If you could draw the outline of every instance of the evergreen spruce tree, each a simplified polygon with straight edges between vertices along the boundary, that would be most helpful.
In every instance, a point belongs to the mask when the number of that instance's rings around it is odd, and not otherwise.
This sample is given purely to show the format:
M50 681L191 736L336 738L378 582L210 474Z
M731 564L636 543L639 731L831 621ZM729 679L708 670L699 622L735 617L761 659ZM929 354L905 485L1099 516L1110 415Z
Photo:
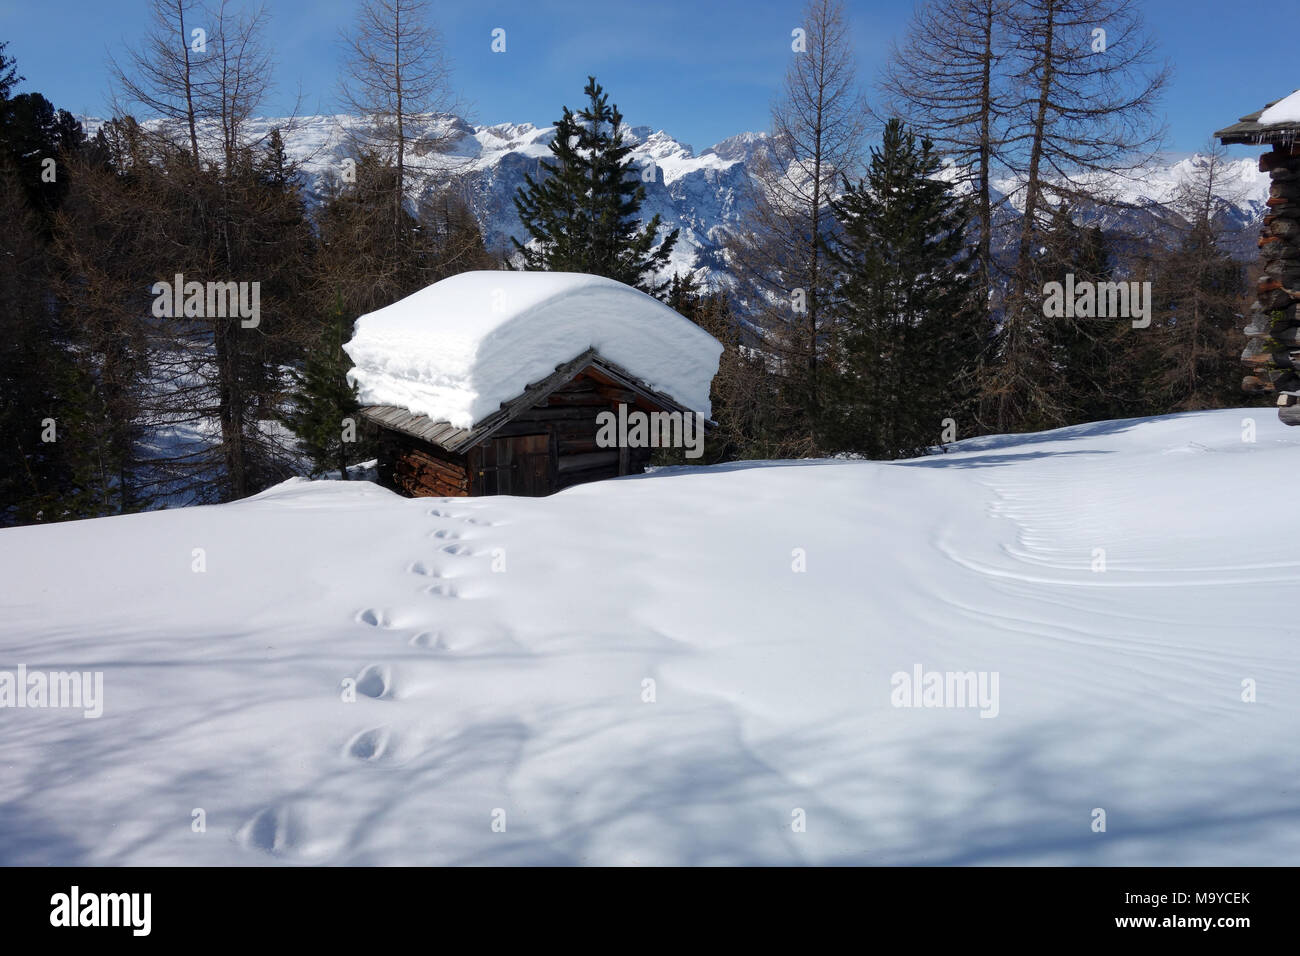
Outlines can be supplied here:
M79 150L85 145L85 133L80 123L67 110L59 110L38 92L20 94L7 101L0 113L0 139L26 192L29 206L38 214L42 237L48 237L54 213L67 194L69 178L63 169L52 181L45 173L45 163L50 159L65 159Z
M9 56L4 52L8 46L8 41L0 41L0 104L4 104L8 101L12 88L26 78L17 74L16 62L14 58Z
M57 370L51 367L64 353L51 340L52 322L44 303L46 296L43 253L35 217L28 208L21 184L7 157L0 154L0 213L6 226L0 233L0 332L7 346L0 353L0 526L45 519L71 482L64 458L68 444L48 441L63 426Z
M57 294L57 265L51 249L52 224L67 193L69 171L85 141L81 125L36 92L10 96L13 86L22 79L0 41L0 223L0 337L7 345L0 353L0 526L98 516L119 511L117 499L123 491L119 471L122 448L105 422L106 395L113 387L110 374L91 352L81 315L62 310ZM59 177L52 183L40 174L48 157L59 162Z
M656 463L710 464L734 459L765 459L779 456L783 448L772 437L780 433L773 419L781 380L769 372L763 355L755 349L744 345L742 327L736 320L728 297L724 292L704 290L692 273L674 273L664 302L721 342L724 348L711 384L712 419L717 426L709 431L702 460L687 460L680 454L657 454Z
M293 409L284 418L284 423L297 437L300 449L313 464L313 475L336 469L346 481L348 465L371 457L372 449L362 432L356 390L345 377L352 364L341 346L350 337L351 323L342 296L337 293L327 324L296 376L296 387L292 395Z
M676 229L655 245L661 219L657 214L643 225L637 216L647 193L630 158L632 147L623 138L622 115L592 76L583 90L588 104L576 114L565 106L549 148L553 159L541 162L542 177L527 176L514 201L517 211L531 241L512 240L526 270L585 272L615 279L657 296L664 294L669 283L656 281L654 276L666 266L679 233Z
M699 305L701 297L701 288L693 273L687 272L675 272L670 280L664 301L671 308L694 321L694 313Z
M1051 358L1052 378L1051 386L1062 415L1061 424L1074 424L1120 417L1123 412L1116 398L1116 385L1124 367L1115 361L1119 340L1131 326L1127 321L1113 319L1059 317L1044 320L1044 338ZM1099 226L1085 228L1076 224L1068 204L1062 202L1054 210L1041 238L1043 252L1038 261L1038 288L1052 281L1066 284L1068 275L1073 275L1075 284L1110 282L1114 271L1109 245Z
M841 227L841 237L828 249L837 277L831 300L837 331L830 368L823 370L826 400L821 426L824 447L882 459L917 455L941 440L944 419L970 421L967 404L973 394L972 374L985 340L984 314L972 293L974 285L964 236L970 215L968 202L953 195L950 184L936 177L941 162L929 141L918 142L897 118L886 123L881 147L873 150L866 180L849 183L832 207Z

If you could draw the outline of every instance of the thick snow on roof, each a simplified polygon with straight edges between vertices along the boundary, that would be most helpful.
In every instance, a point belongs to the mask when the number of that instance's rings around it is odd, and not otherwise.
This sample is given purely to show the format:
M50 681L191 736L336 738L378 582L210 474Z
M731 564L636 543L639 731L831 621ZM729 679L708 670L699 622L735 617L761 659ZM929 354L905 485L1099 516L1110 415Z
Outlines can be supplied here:
M352 340L343 347L357 366L348 375L357 384L363 405L395 405L467 429L522 392L525 385L542 379L589 348L683 405L710 415L709 389L723 346L693 323L650 296L612 279L578 273L478 271L450 277L357 320Z
M1300 89L1263 111L1259 118L1258 122L1265 125L1277 123L1300 122Z

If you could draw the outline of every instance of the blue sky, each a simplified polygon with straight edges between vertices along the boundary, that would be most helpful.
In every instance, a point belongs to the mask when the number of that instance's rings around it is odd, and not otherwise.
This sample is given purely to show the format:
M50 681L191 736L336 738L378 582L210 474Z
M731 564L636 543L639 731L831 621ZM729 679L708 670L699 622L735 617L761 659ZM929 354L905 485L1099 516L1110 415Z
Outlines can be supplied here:
M699 150L737 132L764 129L788 59L790 31L799 24L800 0L435 0L435 18L444 33L456 83L474 121L552 123L565 103L576 108L587 73L595 73L632 124L661 128ZM1172 152L1189 152L1205 144L1210 132L1300 86L1300 63L1267 51L1267 19L1279 22L1300 18L1300 0L1255 7L1216 0L1148 0L1143 6L1148 23L1176 72L1165 98ZM131 40L147 24L145 0L0 0L0 34L28 80L22 89L39 90L61 108L102 116L107 112L107 55ZM276 90L264 113L288 112L301 90L303 113L335 111L339 31L353 19L354 0L264 0L272 18L269 38L277 56ZM861 78L869 83L912 10L909 0L848 0ZM507 53L491 53L491 31L506 29Z

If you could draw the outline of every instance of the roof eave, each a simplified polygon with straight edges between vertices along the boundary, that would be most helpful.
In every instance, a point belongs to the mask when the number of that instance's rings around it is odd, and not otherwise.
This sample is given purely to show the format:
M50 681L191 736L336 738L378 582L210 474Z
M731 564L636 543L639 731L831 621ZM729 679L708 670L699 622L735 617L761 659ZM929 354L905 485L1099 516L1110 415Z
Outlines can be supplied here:
M1300 122L1260 124L1259 119L1267 109L1282 101L1279 99L1268 103L1263 108L1240 117L1238 122L1218 131L1212 135L1224 145L1242 144L1246 145L1291 144L1300 138Z
M1214 137L1224 145L1242 144L1247 145L1266 145L1275 144L1290 145L1300 139L1300 123L1272 124L1266 125L1242 122L1215 132Z

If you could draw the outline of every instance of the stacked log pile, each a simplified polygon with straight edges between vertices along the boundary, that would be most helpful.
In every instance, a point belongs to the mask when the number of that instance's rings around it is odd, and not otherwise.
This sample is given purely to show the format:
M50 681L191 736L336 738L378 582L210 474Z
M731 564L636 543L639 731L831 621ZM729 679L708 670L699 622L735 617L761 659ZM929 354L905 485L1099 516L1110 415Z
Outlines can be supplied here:
M419 448L407 447L396 459L393 470L393 481L399 490L413 497L431 496L436 497L454 497L470 495L470 480L468 472L463 464L439 458Z
M1245 331L1249 341L1241 359L1254 370L1243 381L1243 387L1248 393L1276 393L1280 419L1288 424L1300 424L1300 246L1300 143L1275 144L1272 152L1264 154L1260 160L1260 170L1270 174L1271 184L1259 246L1264 270L1259 282L1251 319Z

